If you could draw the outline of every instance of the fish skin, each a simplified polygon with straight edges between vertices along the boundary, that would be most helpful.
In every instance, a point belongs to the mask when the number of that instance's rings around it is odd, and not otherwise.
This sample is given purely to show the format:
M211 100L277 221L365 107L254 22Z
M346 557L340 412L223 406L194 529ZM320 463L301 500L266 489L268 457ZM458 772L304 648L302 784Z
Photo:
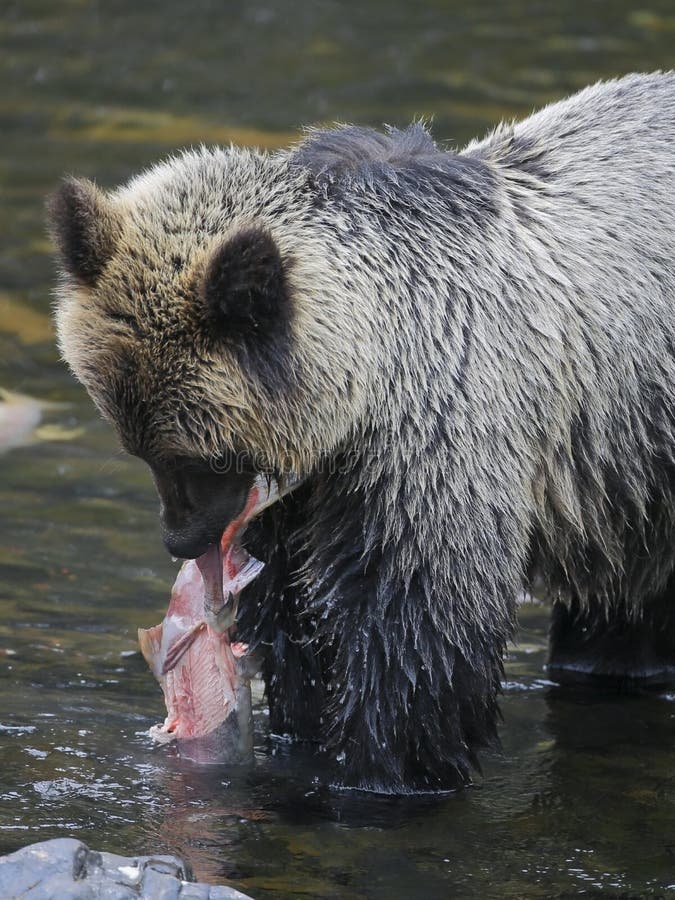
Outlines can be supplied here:
M227 763L244 762L252 758L252 718L250 688L251 664L244 645L231 642L229 631L220 632L213 629L204 618L204 581L195 560L188 560L182 565L173 588L166 617L160 625L138 631L140 649L163 690L167 711L166 720L149 731L156 741L164 743L176 741L181 755L200 763ZM235 597L260 571L262 564L248 555L240 546L230 544L223 552L223 586L225 595Z

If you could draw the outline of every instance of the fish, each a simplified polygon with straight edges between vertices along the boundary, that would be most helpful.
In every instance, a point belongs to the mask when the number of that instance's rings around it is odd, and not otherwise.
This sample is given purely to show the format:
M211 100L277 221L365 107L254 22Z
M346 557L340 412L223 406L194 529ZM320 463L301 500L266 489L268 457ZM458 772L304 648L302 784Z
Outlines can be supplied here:
M219 630L207 621L204 611L205 589L202 574L195 560L188 560L181 567L172 590L168 611L162 623L151 628L137 630L141 651L162 689L167 711L164 722L150 728L150 737L161 743L176 742L181 756L199 763L243 763L251 760L253 730L250 681L252 669L245 644L231 640L229 627ZM263 564L251 556L239 545L230 545L222 549L222 575L223 589L235 604L241 590L256 577Z
M43 407L39 400L0 388L0 453L30 443L30 437L41 421Z
M176 742L180 756L200 764L235 764L251 761L253 754L253 731L250 681L259 665L244 643L233 640L239 594L260 572L264 564L247 553L239 541L249 521L284 492L274 480L257 476L242 512L226 529L220 541L211 545L201 557L184 562L174 583L167 613L161 624L147 629L138 628L138 638L141 652L161 687L167 711L165 721L150 728L150 738L161 743Z
M68 440L78 436L84 431L80 428L67 429L57 425L40 425L44 412L69 408L69 404L41 400L0 387L0 454L22 447L27 446L40 440Z

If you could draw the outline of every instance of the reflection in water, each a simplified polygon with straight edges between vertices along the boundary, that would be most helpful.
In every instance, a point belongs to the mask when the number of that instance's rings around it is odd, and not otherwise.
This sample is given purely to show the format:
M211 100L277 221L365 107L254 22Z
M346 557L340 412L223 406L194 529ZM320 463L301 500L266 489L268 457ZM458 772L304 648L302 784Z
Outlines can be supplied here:
M597 5L565 0L557 4L376 1L355 5L342 0L212 3L48 2L7 0L0 23L2 145L0 149L0 385L30 396L70 405L49 418L67 440L40 440L0 457L0 853L44 837L71 833L102 849L128 853L181 852L202 880L232 883L256 897L543 897L590 893L657 895L675 882L673 746L674 698L601 696L552 691L543 677L546 611L536 606L522 608L524 629L507 665L502 756L485 759L484 777L477 787L450 796L399 799L344 793L328 789L319 761L308 751L269 741L263 703L257 703L257 764L253 770L196 769L148 741L146 730L164 714L161 695L136 649L136 630L162 619L175 570L161 548L151 481L141 464L119 453L114 438L57 358L48 312L53 276L43 224L43 199L63 172L77 172L111 185L180 145L233 140L272 148L293 139L302 123L336 120L402 124L419 115L433 115L435 136L461 143L503 118L518 115L602 76L672 66L675 17L670 0L658 0L641 10L626 2Z

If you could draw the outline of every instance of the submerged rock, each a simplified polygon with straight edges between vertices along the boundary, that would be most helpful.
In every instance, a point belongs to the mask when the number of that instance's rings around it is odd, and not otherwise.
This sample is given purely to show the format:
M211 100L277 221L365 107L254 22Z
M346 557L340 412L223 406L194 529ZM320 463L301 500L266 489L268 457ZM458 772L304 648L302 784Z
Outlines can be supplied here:
M162 898L166 900L251 900L246 895L232 888L193 882L189 868L177 857L167 855L128 857L92 850L81 841L71 838L60 838L32 844L0 859L0 896L5 900L51 900L55 898L129 900Z

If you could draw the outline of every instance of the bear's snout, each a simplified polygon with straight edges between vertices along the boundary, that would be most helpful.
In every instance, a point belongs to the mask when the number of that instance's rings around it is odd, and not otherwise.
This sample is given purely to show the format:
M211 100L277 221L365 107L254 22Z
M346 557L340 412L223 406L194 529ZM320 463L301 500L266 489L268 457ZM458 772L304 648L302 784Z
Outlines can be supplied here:
M150 465L160 500L160 518L162 538L169 553L177 558L190 559L200 557L211 544L218 542L230 522L237 518L244 508L254 477L253 471L233 471L213 472L205 462L185 461L168 465Z

